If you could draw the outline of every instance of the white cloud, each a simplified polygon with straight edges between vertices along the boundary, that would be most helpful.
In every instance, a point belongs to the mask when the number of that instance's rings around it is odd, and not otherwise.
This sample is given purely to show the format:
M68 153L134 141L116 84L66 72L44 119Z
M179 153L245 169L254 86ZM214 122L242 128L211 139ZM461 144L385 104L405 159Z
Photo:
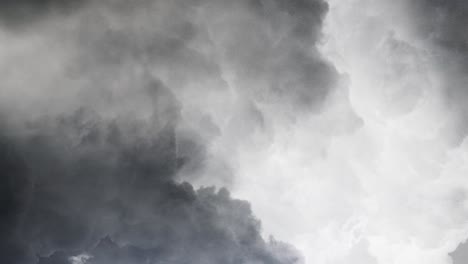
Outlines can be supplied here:
M74 256L69 258L70 264L86 264L88 260L89 260L93 257L92 256L85 254L79 254L81 255Z
M227 157L237 176L234 186L234 195L252 201L254 210L263 222L264 232L294 244L305 254L308 263L360 263L399 263L403 264L426 263L442 264L451 262L448 255L468 234L466 193L468 184L464 176L468 172L466 164L466 143L456 148L449 144L451 115L441 101L440 75L427 47L411 35L403 2L357 1L330 1L330 9L326 22L321 50L344 76L340 91L345 90L349 78L349 96L345 93L334 99L331 94L321 112L302 116L290 123L270 115L274 130L270 144L257 144L243 137L238 143L238 154ZM338 133L354 111L361 120L362 126L357 125ZM351 108L342 108L344 100L350 100ZM223 149L223 142L219 140L217 150Z

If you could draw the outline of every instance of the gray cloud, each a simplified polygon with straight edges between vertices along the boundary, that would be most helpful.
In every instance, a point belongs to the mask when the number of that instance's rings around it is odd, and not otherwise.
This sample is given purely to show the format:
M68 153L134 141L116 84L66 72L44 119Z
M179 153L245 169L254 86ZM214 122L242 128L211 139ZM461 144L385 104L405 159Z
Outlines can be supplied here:
M467 81L468 63L468 34L466 30L466 25L468 22L468 5L465 1L451 0L447 1L431 0L419 0L411 3L411 10L413 17L414 28L421 39L430 45L429 49L438 66L438 71L442 74L441 78L443 83L445 100L448 107L457 117L453 124L454 130L452 137L452 142L456 144L460 143L468 132L468 126L466 126L468 119L468 109L465 102L468 98L468 90L466 86Z
M177 183L176 178L180 173L204 174L209 168L223 177L232 177L228 163L208 152L208 145L216 138L222 136L236 144L259 130L266 139L275 133L271 124L279 115L294 118L305 113L319 111L339 78L335 69L322 58L315 45L320 37L321 22L328 6L322 1L146 1L91 1L76 3L49 0L6 2L1 5L0 19L6 31L0 75L3 80L1 95L2 128L0 134L1 201L0 206L0 256L5 263L35 263L40 255L39 263L63 263L80 254L91 254L90 264L120 261L190 263L296 263L301 261L298 253L281 242L264 240L260 234L260 222L253 216L248 202L231 198L227 189L203 188L196 190L188 183Z
M128 121L101 122L94 114L78 112L72 116L57 121L40 120L41 125L33 125L27 136L3 135L1 148L2 182L1 226L2 239L0 256L9 263L34 263L35 255L43 256L39 263L68 263L56 261L61 257L67 259L77 253L88 253L96 257L91 263L109 263L105 261L132 259L144 264L148 258L157 263L167 261L174 263L248 263L254 261L265 263L296 263L299 259L296 254L293 258L284 260L273 253L274 245L264 241L259 234L259 222L253 217L248 202L231 199L226 189L203 188L195 191L189 183L175 183L171 178L177 169L178 159L174 150L174 128L168 125L152 138L134 136L141 134L148 124L124 124ZM99 238L109 236L123 246L116 246L106 238L93 249ZM130 135L121 127L129 127Z
M454 264L460 264L465 263L468 258L468 245L465 241L465 243L461 243L453 253L452 251L449 255L451 256L453 263Z
M43 18L47 18L53 16L68 15L78 9L85 4L86 0L72 1L68 0L6 0L0 3L0 24L6 28L14 30L22 30L26 29L35 23L40 23Z

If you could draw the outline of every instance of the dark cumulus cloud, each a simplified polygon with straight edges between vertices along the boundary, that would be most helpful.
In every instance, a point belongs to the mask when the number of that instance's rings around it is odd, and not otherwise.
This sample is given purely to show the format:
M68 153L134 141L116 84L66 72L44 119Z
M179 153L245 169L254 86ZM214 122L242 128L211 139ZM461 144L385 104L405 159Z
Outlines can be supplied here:
M217 161L209 155L206 147L212 139L223 133L237 134L239 126L267 127L273 109L291 116L318 109L339 78L334 68L323 59L315 46L320 37L321 23L328 6L321 0L165 1L150 0L130 1L113 0L94 1L20 1L1 2L0 20L5 34L5 57L1 64L0 75L3 79L0 101L0 257L2 263L16 264L89 263L96 264L119 263L301 263L301 255L288 245L271 239L267 241L261 237L260 222L252 213L248 202L231 198L227 189L208 187L194 189L190 183L175 181L181 171L197 170L203 172L205 167ZM247 135L252 128L241 132Z
M260 235L259 221L253 217L248 202L232 199L226 189L203 188L195 191L189 183L176 183L171 179L181 162L175 151L175 139L171 124L164 124L156 135L151 138L142 130L156 128L147 124L126 124L127 121L116 120L111 123L104 122L94 115L83 110L59 120L40 120L40 124L31 124L25 135L3 134L0 149L2 176L1 208L2 216L0 224L1 237L0 256L5 263L73 263L73 257L85 254L90 257L88 263L213 263L296 263L301 259L287 246L273 241L265 242Z
M414 25L421 38L432 45L431 50L442 74L446 102L451 111L459 117L456 121L455 133L453 137L454 144L458 144L468 133L468 108L465 102L468 98L468 90L466 84L468 80L468 32L465 27L468 23L468 2L461 0L420 0L411 2L411 9L414 16Z

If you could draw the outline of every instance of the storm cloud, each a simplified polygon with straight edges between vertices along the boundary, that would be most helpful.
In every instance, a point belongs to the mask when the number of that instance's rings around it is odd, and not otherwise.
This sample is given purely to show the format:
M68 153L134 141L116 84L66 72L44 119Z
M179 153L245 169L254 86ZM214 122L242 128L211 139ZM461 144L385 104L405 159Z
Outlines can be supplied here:
M467 5L464 1L415 0L233 0L88 0L84 1L22 0L0 2L0 263L15 264L265 263L449 264L464 263L468 225L467 136Z
M234 163L226 157L236 156L247 139L268 143L274 136L279 125L292 124L307 113L318 113L335 97L347 104L346 91L340 91L340 77L332 65L325 60L315 46L321 37L322 21L327 11L327 4L320 0L202 1L56 1L5 1L0 5L1 37L0 142L0 196L0 256L3 262L12 264L93 263L302 263L302 256L293 247L273 239L265 240L261 233L260 222L253 214L248 202L231 198L228 189L211 187L194 187L187 182L201 178L219 185L229 185L235 178ZM345 130L353 129L359 119L351 112ZM343 129L330 126L333 132Z
M276 247L274 242L265 242L259 234L259 221L254 218L247 202L232 199L226 189L203 188L195 191L189 183L175 183L172 178L179 163L174 151L174 136L172 127L165 127L152 138L137 136L145 125L135 123L130 134L123 132L119 120L109 124L97 121L95 117L79 112L73 116L64 118L52 124L42 119L40 128L34 126L25 136L3 135L1 148L2 160L2 245L1 250L2 260L11 263L35 263L36 256L42 256L39 263L66 263L76 254L90 254L94 259L89 263L105 263L135 258L136 263L159 262L182 263L246 263L258 261L262 263L296 263L300 258L292 253L282 254L277 250L288 252L288 246ZM93 249L100 239L107 236L112 237L103 240ZM60 253L63 257L62 262L56 262ZM111 241L121 242L123 249L115 244ZM292 254L293 258L284 258Z

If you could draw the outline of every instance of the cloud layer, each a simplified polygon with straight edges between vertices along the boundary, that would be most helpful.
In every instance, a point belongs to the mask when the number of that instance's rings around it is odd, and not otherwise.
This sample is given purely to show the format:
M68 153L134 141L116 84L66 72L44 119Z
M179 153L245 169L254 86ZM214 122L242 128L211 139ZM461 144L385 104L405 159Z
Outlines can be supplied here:
M467 5L462 1L435 1L310 0L178 0L30 1L5 1L0 4L0 169L2 173L0 180L0 255L6 263L74 264L143 263L284 263L435 264L462 263L466 252L467 222L467 142L466 72L467 68L466 29ZM266 237L270 234L294 246Z
M239 146L258 132L255 142L270 142L278 126L295 123L297 118L310 112L319 112L336 87L339 77L333 67L322 58L315 45L320 37L321 24L328 7L323 1L132 1L74 1L8 1L1 4L1 105L0 157L1 181L0 257L6 263L128 263L272 263L301 263L301 254L287 244L262 237L259 221L252 214L249 203L231 198L228 190L211 187L194 188L188 181L230 186L234 181L235 165L229 156L237 157Z

